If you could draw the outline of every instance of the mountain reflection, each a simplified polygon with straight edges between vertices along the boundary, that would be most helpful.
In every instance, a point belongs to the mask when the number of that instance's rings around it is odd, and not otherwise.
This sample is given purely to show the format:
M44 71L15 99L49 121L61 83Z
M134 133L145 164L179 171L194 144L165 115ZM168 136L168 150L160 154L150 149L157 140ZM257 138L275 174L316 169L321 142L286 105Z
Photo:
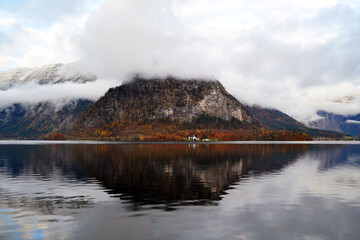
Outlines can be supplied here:
M325 145L321 145L317 147L317 151L312 152L315 158L320 160L319 169L321 170L325 170L339 166L344 165L348 165L356 167L360 167L360 154L358 145L335 145L329 146Z
M267 172L277 171L293 161L308 149L309 145L261 145L185 144L104 144L100 145L20 145L0 146L0 171L15 177L30 173L40 181L52 181L54 172L60 172L62 177L82 183L95 179L114 197L119 197L126 202L128 210L136 210L143 204L164 204L168 207L175 205L216 204L230 187L242 178L252 174L259 174ZM91 201L76 198L78 202L71 202L76 206L91 206ZM64 199L57 197L55 202L46 198L46 204L40 200L35 202L44 205L44 209L52 207L45 207L49 202L63 203Z
M360 184L359 173L360 145L290 144L108 144L68 144L0 145L0 239L75 239L177 239L177 233L187 233L186 238L195 239L230 239L234 236L243 236L248 239L300 239L310 237L326 239L335 238L357 239L358 233ZM218 238L220 231L224 237Z

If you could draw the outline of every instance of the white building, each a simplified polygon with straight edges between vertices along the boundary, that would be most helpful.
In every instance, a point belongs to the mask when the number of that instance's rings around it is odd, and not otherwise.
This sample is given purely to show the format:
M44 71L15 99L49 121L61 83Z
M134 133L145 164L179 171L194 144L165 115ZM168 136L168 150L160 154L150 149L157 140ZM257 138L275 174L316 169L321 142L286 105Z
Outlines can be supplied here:
M187 138L191 141L199 141L200 139L195 135L191 136L190 136Z

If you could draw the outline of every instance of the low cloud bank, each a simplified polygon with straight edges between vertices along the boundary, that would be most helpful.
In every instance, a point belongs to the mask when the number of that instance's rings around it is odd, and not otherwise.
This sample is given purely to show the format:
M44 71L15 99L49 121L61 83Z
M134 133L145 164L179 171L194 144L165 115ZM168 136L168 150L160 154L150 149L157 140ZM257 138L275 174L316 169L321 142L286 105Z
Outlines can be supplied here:
M273 108L275 107L300 121L306 123L320 118L317 114L318 109L346 116L360 114L360 86L353 83L345 82L341 82L337 84L326 86L315 86L304 89L297 89L289 87L282 92L277 93L276 95L272 95L272 93L265 95L261 95L261 92L251 91L244 92L241 96L235 93L235 96L251 105L254 104L259 104L264 107Z
M115 80L108 80L100 79L93 82L82 83L78 83L68 82L62 84L44 85L37 84L32 82L28 84L11 88L5 91L0 91L0 107L6 107L16 103L31 104L35 104L40 102L49 101L55 101L63 99L79 99L79 98L92 100L96 100L100 97L105 94L108 89L115 86L120 85L119 81Z

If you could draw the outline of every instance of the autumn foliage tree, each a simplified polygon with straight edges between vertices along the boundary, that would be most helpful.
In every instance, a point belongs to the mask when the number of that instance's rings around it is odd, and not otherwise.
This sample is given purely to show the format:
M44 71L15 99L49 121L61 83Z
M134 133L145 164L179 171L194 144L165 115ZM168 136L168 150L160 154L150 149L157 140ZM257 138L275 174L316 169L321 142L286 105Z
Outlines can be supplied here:
M67 138L61 133L55 133L51 136L50 136L49 140L67 140Z

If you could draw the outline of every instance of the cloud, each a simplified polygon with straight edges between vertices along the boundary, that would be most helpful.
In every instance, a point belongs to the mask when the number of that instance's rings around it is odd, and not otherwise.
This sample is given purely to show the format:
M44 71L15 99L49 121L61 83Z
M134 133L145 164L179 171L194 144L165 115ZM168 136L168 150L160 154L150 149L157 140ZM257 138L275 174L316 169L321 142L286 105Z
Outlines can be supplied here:
M3 28L9 28L17 24L18 22L19 21L13 18L6 18L4 19L0 19L0 27Z
M302 121L307 121L316 117L316 111L321 109L340 114L359 113L360 101L350 103L336 102L341 97L356 94L360 85L360 47L359 43L360 29L360 2L353 0L276 0L272 1L260 0L226 0L222 1L208 0L156 0L151 2L144 0L105 0L66 2L38 0L29 2L20 0L6 3L0 11L0 69L7 69L17 66L38 66L51 63L75 61L82 58L100 78L117 79L121 81L131 74L136 73L151 76L173 75L183 77L214 77L220 80L231 94L235 95L242 102L276 108Z
M54 101L66 99L77 99L79 98L92 100L96 100L100 97L110 88L119 85L119 82L116 80L104 79L100 79L93 82L88 82L84 84L79 83L67 82L62 84L44 85L40 85L35 83L31 83L14 88L4 91L0 91L0 107L5 107L11 105L15 103L25 103L34 104L45 101Z
M0 62L0 69L6 69L17 66L24 66L31 67L43 65L50 63L56 63L60 61L69 62L77 60L77 58L74 54L75 49L74 49L71 38L78 29L80 24L76 18L78 24L73 24L74 18L67 18L45 30L40 30L35 28L27 27L21 24L18 24L11 29L3 33L4 37L2 41L0 39L0 54L5 57Z
M345 122L345 123L352 124L360 124L360 121L352 120L347 119Z
M106 1L91 15L86 24L85 29L79 36L79 47L82 51L82 59L88 60L96 71L102 75L122 78L130 73L140 73L153 75L160 74L168 74L194 76L208 71L202 68L205 64L206 59L199 55L203 52L194 48L194 39L188 39L189 35L187 30L173 14L172 7L172 1L161 0L152 2L146 1Z
M87 0L76 0L78 1L66 0L61 1L55 0L34 0L30 1L26 0L12 0L14 1L2 2L1 5L1 10L7 14L19 19L26 21L26 23L34 27L48 27L68 16L81 15L88 12L90 7L91 8L102 1L96 0L91 1Z
M241 100L250 104L258 104L277 108L303 121L313 117L320 106L340 113L342 108L340 103L334 107L331 96L341 97L353 91L345 86L351 86L358 90L360 82L360 53L358 39L360 28L359 4L355 1L315 1L241 1L229 0L220 2L209 0L181 1L174 0L149 2L144 0L131 1L127 0L121 1L107 0L91 14L78 38L78 47L82 58L86 60L99 75L121 79L129 73L138 72L150 75L162 75L171 74L183 77L194 76L214 76L220 80L230 92ZM360 110L360 104L356 103L356 107Z
M79 60L73 38L82 28L90 12L99 4L100 0L89 1L87 0L71 1L39 0L30 1L22 0L1 2L0 17L0 57L0 70L6 70L16 67L35 67L47 64L62 62L67 63Z

